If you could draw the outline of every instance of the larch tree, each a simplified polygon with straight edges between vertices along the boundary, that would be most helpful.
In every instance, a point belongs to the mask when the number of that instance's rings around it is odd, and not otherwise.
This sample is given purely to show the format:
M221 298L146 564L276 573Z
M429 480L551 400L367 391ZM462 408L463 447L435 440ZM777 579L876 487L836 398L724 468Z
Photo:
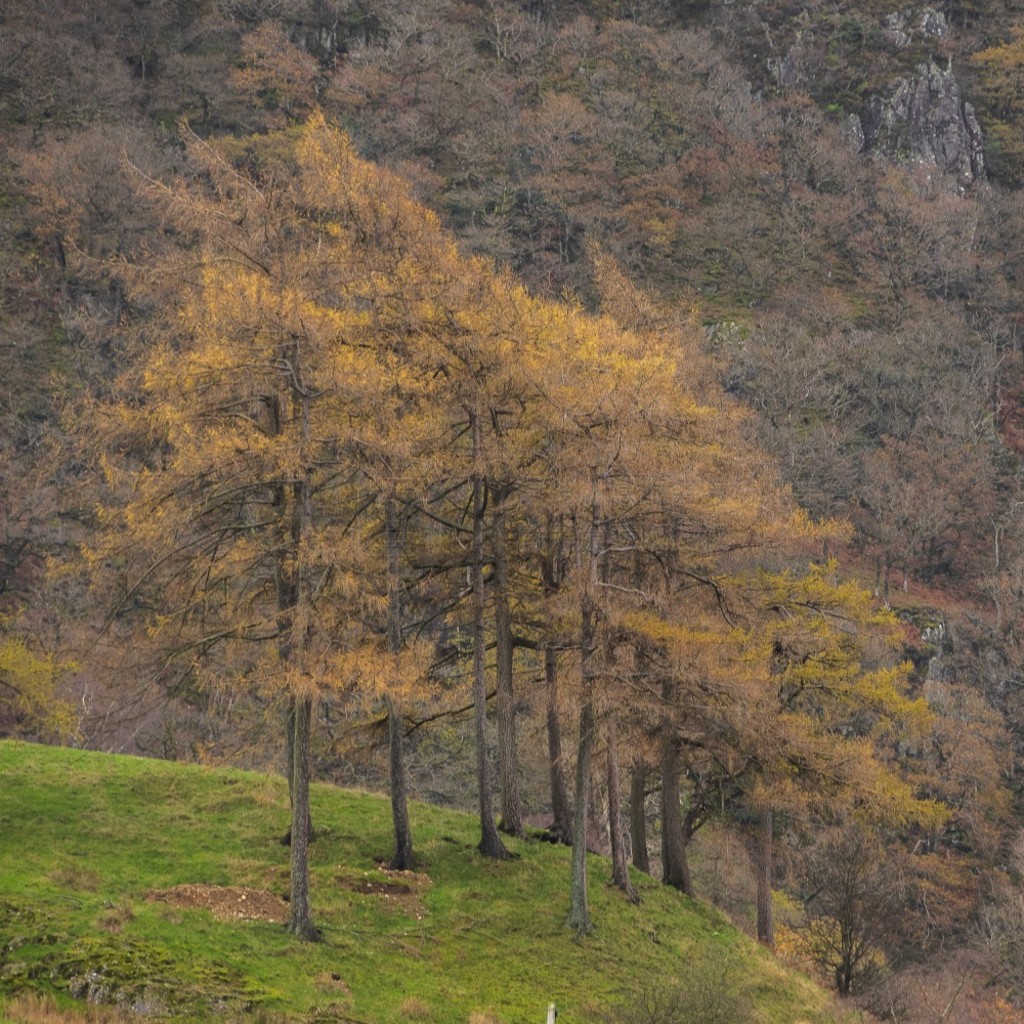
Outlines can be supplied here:
M518 757L515 718L514 677L514 643L512 597L512 569L510 557L509 489L506 485L493 488L491 528L491 545L494 561L494 591L493 595L496 663L496 703L499 749L501 816L499 824L503 831L521 838L525 833L518 778Z
M497 321L509 335L501 386L491 391L489 427L488 490L490 496L489 551L493 565L496 707L503 830L514 835L524 835L522 800L519 790L514 679L514 657L517 647L538 645L536 638L524 636L544 620L536 605L542 594L557 589L559 573L556 533L544 497L552 483L549 474L550 437L543 394L545 370L541 362L554 324L546 303L532 298L507 278L499 278L496 308ZM555 679L556 654L547 644L545 675L549 688ZM558 746L556 711L549 720L549 738ZM556 795L555 802L562 801L559 813L565 814L564 792ZM542 551L545 535L557 548ZM552 781L557 791L559 783L557 767Z
M893 624L875 610L870 593L835 579L833 567L721 574L712 590L704 586L688 595L674 594L629 615L624 623L648 647L646 690L660 699L663 881L693 894L686 849L695 831L713 815L731 808L749 836L757 893L757 934L762 943L773 944L772 873L776 816L836 815L843 806L893 822L935 822L943 813L933 802L920 797L892 761L893 736L920 745L931 718L923 703L906 697L906 666L886 664L884 646Z
M759 607L732 659L725 653L716 670L730 672L738 687L721 709L720 734L743 767L732 776L739 801L744 806L753 834L752 855L757 885L757 934L761 943L773 945L774 931L771 896L774 823L776 813L838 817L843 807L855 808L860 818L896 824L917 823L934 827L946 818L945 808L922 795L901 771L890 749L901 740L906 744L922 743L933 718L924 701L908 697L908 667L884 652L895 633L895 623L886 613L876 610L872 596L857 584L836 579L835 565L812 566L805 572L762 573L749 592Z
M486 719L487 634L488 606L492 607L496 651L495 670L498 697L499 753L503 829L517 836L523 833L518 785L512 681L513 646L508 537L511 498L530 454L529 436L523 426L529 408L522 371L524 345L523 314L531 306L525 292L506 275L496 275L477 260L460 267L458 288L451 290L445 315L452 328L443 339L443 355L453 408L461 410L463 444L454 450L465 459L470 547L471 633L473 640L472 672L481 840L479 847L484 855L503 858L510 856L498 833L490 789ZM489 600L484 570L492 568Z
M398 178L355 158L337 133L322 131L310 135L308 145L320 169L304 201L323 223L344 225L358 243L358 273L348 269L348 298L361 312L359 328L350 327L350 340L366 348L368 381L361 386L365 402L347 410L351 426L343 451L360 478L363 495L361 513L368 525L367 549L371 552L359 584L367 605L374 605L371 595L378 595L378 608L368 607L363 616L366 631L354 634L348 676L366 696L381 702L388 722L389 774L395 846L390 862L392 869L410 869L414 864L403 741L403 717L411 705L428 693L425 668L432 660L429 644L409 638L413 630L409 565L420 539L415 522L429 501L429 491L450 476L451 468L443 453L451 431L438 370L434 300L456 273L459 256L433 216L412 200Z
M446 532L451 552L448 568L466 570L468 586L454 592L450 610L471 638L471 668L481 840L478 848L487 856L509 856L498 830L491 787L487 713L488 647L494 645L503 829L515 835L523 832L521 801L517 791L517 762L513 684L514 612L520 587L515 534L523 515L523 493L531 484L532 468L542 453L534 423L537 413L536 389L527 368L537 363L528 353L537 347L531 316L536 304L508 273L497 273L481 260L463 258L451 246L435 253L428 275L430 284L413 314L419 345L411 357L435 379L439 437L444 438L436 480L420 511Z
M292 885L289 931L307 940L318 937L310 911L308 869L310 741L317 698L351 676L354 649L366 640L367 622L360 585L378 560L386 591L386 655L397 664L403 661L394 508L399 475L380 454L372 460L379 472L367 473L367 427L396 394L396 376L381 373L390 360L380 350L393 340L381 332L379 308L395 305L417 270L395 255L436 237L436 221L396 190L394 179L356 158L343 134L315 118L299 131L220 147L189 139L192 175L188 183L154 184L176 234L174 247L132 268L134 302L149 315L135 320L149 343L138 365L128 369L84 414L109 486L102 513L106 531L91 554L93 567L121 580L122 598L114 614L142 616L150 644L184 673L285 697L288 710ZM371 542L380 522L367 512L382 501L385 544ZM407 835L399 835L397 861L412 856ZM383 675L392 682L409 678L399 669Z
M664 309L627 281L611 260L594 251L594 261L603 307L614 315L623 336L661 362L660 372L643 380L629 441L621 434L616 455L623 501L618 513L606 522L601 582L607 626L630 657L613 659L628 666L607 691L619 706L624 698L644 739L654 730L659 736L662 798L663 880L692 894L685 844L698 824L702 803L693 800L684 816L681 782L683 734L693 731L686 708L714 699L700 687L700 671L679 656L695 642L698 651L715 646L703 638L730 632L725 578L737 566L804 543L815 531L777 481L768 461L744 436L742 415L715 386L709 362L700 352L691 323ZM614 727L608 727L609 774L615 775ZM613 817L617 817L617 794L612 794ZM617 870L626 890L624 866ZM642 802L642 783L633 797ZM613 836L622 827L615 820Z
M543 380L543 395L554 417L551 479L557 481L557 513L574 524L573 543L576 559L559 600L575 601L579 652L579 717L573 824L573 858L569 926L582 934L592 929L586 890L586 842L591 772L600 716L608 705L610 680L614 678L609 641L616 595L633 588L618 577L616 566L635 549L634 523L649 507L650 478L669 468L658 454L677 427L704 414L677 385L677 365L669 339L625 331L612 320L587 317L575 311L564 312L564 324L552 335L561 349L558 359L562 371ZM614 730L607 731L606 739L614 739Z
M714 405L709 375L687 323L666 323L644 308L644 298L599 257L597 261L616 316L592 317L572 309L547 309L550 329L537 332L539 368L533 375L546 418L537 425L547 435L547 513L567 525L574 558L556 599L565 621L575 621L579 662L577 746L569 926L582 934L592 929L586 890L586 841L592 764L602 724L606 743L606 764L614 790L611 802L613 840L621 836L615 706L635 707L635 660L618 656L630 615L688 587L716 594L715 577L732 554L794 537L807 527L758 455L742 437L739 418L724 399ZM617 881L627 893L631 891L621 843L613 841Z
M558 617L543 614L545 604L554 604L569 567L569 553L564 522L549 511L543 516L543 525L537 524L539 574L541 583L541 611L545 628L540 643L543 650L545 726L552 820L547 833L557 841L567 843L571 840L572 814L564 768L559 677L559 657L563 649L571 643L555 626Z
M505 294L495 290L488 296L494 303L476 329L491 343L484 386L478 394L480 403L470 415L474 468L473 484L474 504L474 581L478 565L482 573L485 561L491 565L491 600L495 655L495 680L500 802L500 829L513 836L524 835L521 798L519 792L513 680L514 643L512 605L512 564L510 547L510 527L517 483L522 479L521 453L522 435L519 422L526 401L516 372L516 354L524 339L519 332L519 307L527 298L510 283ZM483 577L479 577L483 597Z

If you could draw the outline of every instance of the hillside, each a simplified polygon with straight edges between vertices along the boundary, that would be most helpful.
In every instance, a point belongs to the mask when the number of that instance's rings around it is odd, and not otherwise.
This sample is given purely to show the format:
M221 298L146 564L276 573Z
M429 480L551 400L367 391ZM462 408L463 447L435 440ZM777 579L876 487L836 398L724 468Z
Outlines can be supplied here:
M531 824L614 856L616 886L645 895L643 912L681 900L626 867L644 867L670 887L713 899L761 938L818 965L851 1004L893 1024L1024 1020L1024 18L1017 0L8 0L0 5L0 735L217 766L264 769L291 756L298 823L309 779L391 792L396 864L414 848L431 866L463 854L490 880L566 852L506 841L524 855L510 864L476 860L469 827L401 822L406 796L461 811L478 804L487 850ZM94 877L74 896L53 883L47 907L80 905L68 949L101 918L145 949L171 911L143 894L175 883L284 891L286 801L276 783L264 783L266 823L240 831L234 871L166 880L140 878L130 905ZM383 810L373 842L350 855L329 832L313 848L313 914L330 945L360 940L326 897L393 853ZM255 974L253 1005L344 1003L351 987L355 1019L386 1019L394 1006L363 1009L358 978L323 961L300 997L272 973ZM595 939L567 947L562 956L596 991L636 995L647 981L604 971L608 921L616 906L626 935L632 912L593 880ZM527 995L461 995L423 980L430 1011L452 998L463 1018ZM452 926L501 960L500 931L468 913ZM548 878L550 934L562 936L565 871ZM572 997L542 968L524 983L543 1003ZM48 797L14 786L6 797L38 819ZM18 839L19 856L48 856L50 844ZM585 857L574 864L573 897L586 892ZM401 936L428 964L433 940ZM266 837L258 858L241 834Z
M556 1002L562 1022L598 1021L621 1000L635 1006L646 993L667 993L679 982L697 998L719 1000L715 1019L781 1024L834 1022L825 995L732 929L718 913L637 874L644 902L633 907L610 888L607 862L594 857L592 886L597 932L581 942L564 928L568 850L538 841L519 841L514 862L494 863L475 853L472 818L419 804L413 809L423 860L418 872L388 873L378 866L388 847L388 807L380 797L323 786L314 788L313 906L325 940L312 946L289 938L283 928L281 895L287 892L287 852L278 842L288 817L284 780L262 775L6 742L0 745L0 973L10 1021L18 1022L28 993L55 993L63 1005L71 995L137 1010L149 1019L388 1022L523 1024L543 1020L548 1002Z

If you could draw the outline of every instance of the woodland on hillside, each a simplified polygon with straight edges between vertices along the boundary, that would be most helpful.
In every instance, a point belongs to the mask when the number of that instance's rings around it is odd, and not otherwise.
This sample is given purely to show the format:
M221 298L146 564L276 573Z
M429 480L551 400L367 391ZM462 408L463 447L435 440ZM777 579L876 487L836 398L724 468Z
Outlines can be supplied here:
M882 1019L904 1022L1018 1020L1024 1007L1024 839L1015 766L1024 741L1021 275L1024 11L986 0L933 8L838 4L389 0L11 0L0 15L0 417L0 731L171 758L287 766L292 789L293 931L317 937L303 882L309 777L384 786L393 794L396 867L416 861L405 800L476 801L483 853L503 857L502 834L538 826L579 853L565 891L570 926L589 931L585 847L608 851L625 900L633 897L626 860L690 894L717 899L758 934ZM922 142L897 117L901 97L956 88L966 129L980 125L985 159Z

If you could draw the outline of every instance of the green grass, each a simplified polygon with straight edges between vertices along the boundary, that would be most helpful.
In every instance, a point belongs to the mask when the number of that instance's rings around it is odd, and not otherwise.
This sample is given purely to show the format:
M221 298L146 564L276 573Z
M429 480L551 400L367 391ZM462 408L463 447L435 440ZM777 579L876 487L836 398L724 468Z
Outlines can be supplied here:
M0 999L49 994L69 1006L74 992L178 1020L353 1021L375 1024L406 1021L527 1023L544 1021L547 1003L558 1004L561 1023L591 1020L599 1009L681 975L687 963L739 959L757 1006L757 1024L822 1024L831 1020L827 996L756 947L713 910L637 875L643 903L632 907L609 884L608 865L599 857L591 860L590 896L597 932L581 941L565 930L570 851L535 841L511 842L520 859L497 864L478 856L476 821L465 815L422 805L411 809L421 871L405 880L409 894L382 894L370 884L390 881L376 864L389 853L390 817L387 801L377 796L315 785L312 808L318 836L311 850L313 915L326 940L313 946L290 938L280 924L260 921L223 923L206 910L184 909L146 896L182 884L249 886L284 895L288 887L288 852L278 841L288 825L287 790L283 780L264 775L6 742L0 744ZM15 1020L18 1003L9 1002L7 1014Z

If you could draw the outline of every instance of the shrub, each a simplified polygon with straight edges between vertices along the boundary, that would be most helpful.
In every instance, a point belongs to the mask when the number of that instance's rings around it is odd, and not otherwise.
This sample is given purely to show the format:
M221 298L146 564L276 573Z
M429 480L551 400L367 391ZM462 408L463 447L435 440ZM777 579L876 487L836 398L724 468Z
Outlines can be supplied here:
M746 1024L754 1020L754 1004L746 972L737 960L718 950L698 954L687 961L679 976L665 979L665 985L646 988L604 1012L597 1019L600 1024Z

